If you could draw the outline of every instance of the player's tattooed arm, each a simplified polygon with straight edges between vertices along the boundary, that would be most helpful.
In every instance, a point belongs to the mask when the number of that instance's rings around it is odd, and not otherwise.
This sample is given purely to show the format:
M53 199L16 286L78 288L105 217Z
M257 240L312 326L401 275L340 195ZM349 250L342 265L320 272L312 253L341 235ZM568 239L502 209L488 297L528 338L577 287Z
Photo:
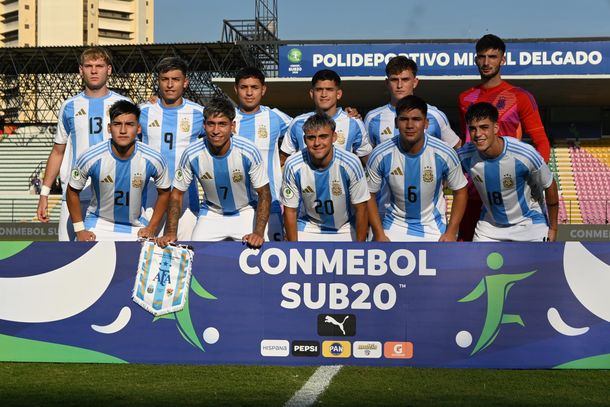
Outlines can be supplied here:
M171 192L168 205L167 214L167 219L164 234L161 238L157 239L157 244L163 247L167 246L167 244L175 242L177 239L177 233L178 223L182 210L182 201L184 192L175 187Z
M242 238L242 241L252 248L257 248L261 247L264 241L264 237L265 231L269 218L271 203L271 197L269 184L268 184L256 189L258 196L258 200L256 212L255 225L253 233L246 235Z

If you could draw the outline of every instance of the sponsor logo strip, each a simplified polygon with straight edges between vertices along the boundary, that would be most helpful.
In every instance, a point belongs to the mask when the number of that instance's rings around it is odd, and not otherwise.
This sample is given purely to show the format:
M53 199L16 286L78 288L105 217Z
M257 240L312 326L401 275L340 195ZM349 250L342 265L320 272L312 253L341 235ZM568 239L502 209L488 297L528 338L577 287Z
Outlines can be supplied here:
M287 357L290 352L290 346L289 341L285 340L276 340L266 339L261 341L260 351L262 356L271 357Z
M351 356L351 343L347 341L324 341L322 345L322 353L324 357L329 358L347 358Z
M320 345L318 341L308 341L296 340L292 342L291 348L292 356L311 357L315 357L320 355Z
M413 342L384 342L384 357L387 358L410 359L413 357Z
M355 341L353 344L353 349L352 353L355 358L381 358L382 354L383 347L381 342L373 341Z

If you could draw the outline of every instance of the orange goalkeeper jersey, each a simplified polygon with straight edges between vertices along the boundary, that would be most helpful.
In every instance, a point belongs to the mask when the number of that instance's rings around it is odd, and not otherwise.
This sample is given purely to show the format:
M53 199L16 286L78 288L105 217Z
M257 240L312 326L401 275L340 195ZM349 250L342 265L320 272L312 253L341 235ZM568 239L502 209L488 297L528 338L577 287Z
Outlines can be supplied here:
M548 163L550 156L550 145L541 120L537 105L533 96L525 90L502 81L500 85L490 88L485 88L481 85L469 89L461 93L459 97L460 117L463 132L466 142L470 141L470 137L465 119L465 113L470 105L480 102L487 102L492 104L499 110L499 135L516 137L521 140L523 132L530 136L536 149Z

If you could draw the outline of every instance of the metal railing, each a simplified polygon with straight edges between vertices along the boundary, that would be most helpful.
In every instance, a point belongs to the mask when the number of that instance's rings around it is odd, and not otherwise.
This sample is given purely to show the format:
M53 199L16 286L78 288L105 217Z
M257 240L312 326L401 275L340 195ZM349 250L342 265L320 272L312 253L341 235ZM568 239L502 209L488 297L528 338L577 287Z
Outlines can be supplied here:
M0 222L36 222L36 214L38 203L38 195L31 195L30 197L14 198L0 198ZM59 214L59 205L57 205L57 210L52 210L50 215L53 221L57 221ZM58 200L62 198L59 194L50 196Z

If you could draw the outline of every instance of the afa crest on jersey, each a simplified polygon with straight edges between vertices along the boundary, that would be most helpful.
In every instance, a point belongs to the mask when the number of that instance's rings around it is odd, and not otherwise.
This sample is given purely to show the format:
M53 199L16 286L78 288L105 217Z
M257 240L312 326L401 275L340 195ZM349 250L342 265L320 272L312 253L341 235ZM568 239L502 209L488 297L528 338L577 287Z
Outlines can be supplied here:
M510 174L505 174L503 178L502 184L505 189L509 189L514 187L515 183L513 179Z
M238 183L242 181L244 178L242 172L238 169L237 169L233 171L232 180L234 183Z
M342 195L343 193L343 189L342 191L341 183L338 181L336 180L332 182L332 188L331 190L333 195L338 196Z
M431 183L434 182L434 174L432 168L428 166L426 166L423 171L422 176L423 181L427 183Z
M135 188L141 189L143 186L144 182L143 177L141 173L136 173L132 178L132 187Z
M337 138L336 142L341 145L344 145L346 141L346 138L343 131L341 130L340 129L337 133Z
M181 120L180 125L180 130L186 133L190 132L191 128L191 125L189 119L186 117L185 117Z
M268 129L263 125L262 125L258 127L257 132L257 136L260 138L267 138L269 134Z

